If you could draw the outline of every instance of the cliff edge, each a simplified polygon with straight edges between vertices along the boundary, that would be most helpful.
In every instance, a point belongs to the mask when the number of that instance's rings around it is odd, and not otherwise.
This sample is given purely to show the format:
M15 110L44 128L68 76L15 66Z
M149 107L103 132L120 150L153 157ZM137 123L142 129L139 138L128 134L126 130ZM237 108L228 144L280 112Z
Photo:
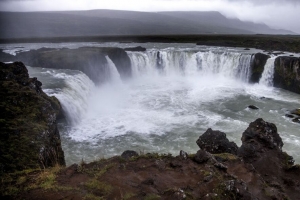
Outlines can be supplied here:
M56 120L61 111L61 107L59 101L54 97L47 96L41 89L42 83L35 78L29 78L28 72L23 63L19 62L6 64L0 62L0 151L0 175L5 173L28 169L39 168L45 168L57 165L65 165L64 154L61 144L59 132L57 128Z

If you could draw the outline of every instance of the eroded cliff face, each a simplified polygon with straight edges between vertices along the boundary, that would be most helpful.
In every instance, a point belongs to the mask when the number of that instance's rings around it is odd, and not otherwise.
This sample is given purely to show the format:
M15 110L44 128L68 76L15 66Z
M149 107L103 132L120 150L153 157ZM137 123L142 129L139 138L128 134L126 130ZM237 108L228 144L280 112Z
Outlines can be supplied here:
M300 58L284 56L281 56L276 58L275 63L274 82L274 86L277 87L281 88L300 94Z
M66 69L79 70L86 74L92 80L97 84L100 83L105 82L108 77L108 63L106 57L107 55L115 65L119 72L122 79L126 79L131 77L131 64L130 59L127 54L124 50L120 48L107 47L83 47L76 49L71 49L63 48L61 49L43 48L35 50L31 50L27 52L20 52L15 56L4 53L0 53L0 57L1 61L21 61L25 64L34 67L38 67L60 69Z
M61 111L61 107L59 101L54 97L47 96L41 89L42 83L35 78L29 78L28 72L23 63L18 62L7 64L0 62L0 150L0 174L13 171L34 168L42 168L54 166L57 164L61 165L65 165L64 154L61 144L59 132L57 128L56 120Z
M264 70L264 67L267 61L270 57L271 56L261 53L256 53L254 56L253 60L251 64L251 72L249 82L252 83L258 83L261 77Z

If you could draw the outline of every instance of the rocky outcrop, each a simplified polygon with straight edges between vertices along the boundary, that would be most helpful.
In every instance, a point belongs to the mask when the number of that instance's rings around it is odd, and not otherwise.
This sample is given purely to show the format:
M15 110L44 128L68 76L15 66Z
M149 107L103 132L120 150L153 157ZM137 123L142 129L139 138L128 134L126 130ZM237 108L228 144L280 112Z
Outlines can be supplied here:
M249 125L242 138L243 145L238 151L239 157L229 153L223 153L213 154L201 149L195 154L188 154L182 150L178 156L167 154L148 153L139 155L133 151L126 151L120 156L115 156L111 158L98 160L88 164L83 162L79 165L75 164L58 172L48 170L41 172L33 172L26 176L27 181L21 182L19 177L7 176L2 187L0 187L0 197L15 197L13 199L43 199L47 200L72 199L195 199L220 199L225 200L240 199L245 200L268 199L280 200L285 199L299 199L300 191L300 165L293 165L292 158L281 150L283 144L275 125L259 119ZM209 131L210 139L221 137L222 141L227 141L218 145L221 149L225 149L229 142L220 131ZM55 177L55 181L44 183L42 177L49 174ZM248 147L254 151L250 154L245 151ZM15 190L20 191L16 194Z
M254 160L262 158L262 154L266 154L266 151L272 150L276 152L281 152L281 151L283 144L282 140L277 131L277 129L275 125L271 123L266 122L262 119L257 119L257 120L251 123L250 123L249 127L245 130L242 136L242 145L239 149L238 151L238 155L242 157L247 161L251 162Z
M0 53L0 60L4 62L11 61L21 61L25 64L34 67L38 67L60 69L66 69L79 70L85 73L92 80L96 83L101 83L105 81L110 78L109 71L108 63L105 55L109 57L115 65L119 72L122 79L127 79L125 78L131 77L131 66L130 59L127 54L124 50L120 48L83 47L76 49L69 49L65 48L59 49L47 48L43 48L35 50L31 50L27 52L21 52L14 56L4 53Z
M275 59L274 81L274 86L280 88L281 88L300 94L300 58L284 56L280 56Z
M251 64L251 72L249 82L252 83L258 83L261 77L264 70L264 67L267 61L270 56L262 53L256 53L254 56L254 57Z
M0 63L0 151L0 174L17 170L21 170L30 168L49 167L53 166L57 164L61 165L65 165L64 154L61 145L60 137L56 122L57 117L61 111L61 107L59 101L54 97L47 96L41 89L42 83L35 78L29 78L28 72L23 63L18 62L8 64Z
M215 154L222 153L229 153L236 154L238 148L236 144L233 142L228 142L230 141L226 138L226 134L222 132L218 131L213 131L213 130L209 128L204 134L200 136L196 143L201 149Z

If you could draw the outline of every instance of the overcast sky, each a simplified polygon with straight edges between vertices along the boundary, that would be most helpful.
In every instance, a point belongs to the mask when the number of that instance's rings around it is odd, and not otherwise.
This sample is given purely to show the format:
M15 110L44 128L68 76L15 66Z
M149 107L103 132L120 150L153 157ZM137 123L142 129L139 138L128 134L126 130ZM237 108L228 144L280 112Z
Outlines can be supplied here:
M0 0L0 10L5 11L42 11L65 10L78 10L101 9L129 10L140 11L218 11L228 17L255 22L262 22L274 28L281 28L291 30L300 34L300 25L299 21L300 17L300 0Z

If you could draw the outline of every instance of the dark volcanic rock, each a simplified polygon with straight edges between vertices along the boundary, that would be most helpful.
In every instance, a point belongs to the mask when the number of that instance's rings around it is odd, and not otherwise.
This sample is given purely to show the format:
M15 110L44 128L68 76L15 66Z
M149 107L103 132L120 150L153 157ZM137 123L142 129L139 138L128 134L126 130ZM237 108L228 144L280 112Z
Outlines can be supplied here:
M250 83L258 83L261 77L264 70L264 67L267 61L270 56L265 54L260 53L256 53L254 56L251 68L251 72L250 79L249 78Z
M61 111L61 107L59 101L54 97L49 97L42 91L41 87L42 83L35 78L29 78L28 72L23 63L17 62L9 64L0 63L0 147L0 173L11 172L17 170L21 170L30 168L47 167L53 166L57 164L61 165L65 165L64 154L62 150L60 138L56 123L56 119Z
M242 138L242 145L238 151L238 156L242 157L245 162L250 164L254 168L256 172L262 175L265 182L269 184L268 188L265 188L269 191L267 192L272 191L272 199L285 199L287 194L292 200L296 197L299 192L298 186L291 186L291 180L299 176L299 169L293 172L293 170L288 170L296 167L293 165L294 161L292 157L282 151L283 142L277 131L276 127L273 123L266 122L262 119L257 119L256 121L252 122L249 126L244 132ZM290 184L289 186L287 182Z
M209 160L211 157L206 151L202 150L198 150L194 158L194 161L200 164L205 162Z
M134 51L132 52L138 51L142 52L146 51L146 48L139 46L136 47L124 48L125 51Z
M292 121L296 123L300 123L300 118L296 118L292 120Z
M132 157L138 156L138 153L134 151L130 150L125 150L127 151L124 151L121 155L122 158L126 159L130 159Z
M274 82L274 86L280 88L281 88L300 94L300 58L294 57L282 56L275 58Z
M294 116L290 114L286 114L285 117L290 118L294 118Z
M281 150L283 145L282 139L281 138L277 132L277 127L272 123L265 122L264 120L260 118L250 124L248 128L244 131L242 138L242 145L240 149L239 148L239 152L243 152L240 150L243 149L243 145L246 144L257 144L261 146L263 148L276 149Z
M253 105L250 105L247 107L254 110L258 110L259 108Z
M196 143L201 149L209 152L214 154L223 153L227 153L236 154L237 152L238 147L237 146L234 142L228 142L230 141L226 138L226 134L222 132L218 131L213 131L213 130L209 128L204 134L200 136Z

